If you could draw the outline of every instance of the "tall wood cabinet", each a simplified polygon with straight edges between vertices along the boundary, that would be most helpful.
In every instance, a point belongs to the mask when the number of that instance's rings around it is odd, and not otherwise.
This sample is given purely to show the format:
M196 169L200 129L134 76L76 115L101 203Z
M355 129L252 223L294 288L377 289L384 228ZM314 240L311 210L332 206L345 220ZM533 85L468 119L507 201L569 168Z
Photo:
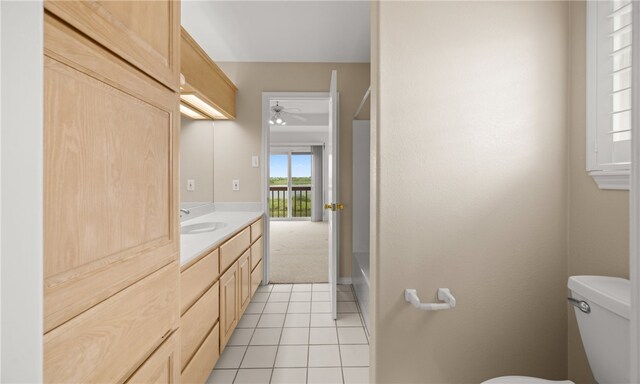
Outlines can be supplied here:
M179 56L180 22L178 1L45 1L44 103L45 144L44 373L46 382L143 382L147 381L174 382L179 372L179 227L178 216Z

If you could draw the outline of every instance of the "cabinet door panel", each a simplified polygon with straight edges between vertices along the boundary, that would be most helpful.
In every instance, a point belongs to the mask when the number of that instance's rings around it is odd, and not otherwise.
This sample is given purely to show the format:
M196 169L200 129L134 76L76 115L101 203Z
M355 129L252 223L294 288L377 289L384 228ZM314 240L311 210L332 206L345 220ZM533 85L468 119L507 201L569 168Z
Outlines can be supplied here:
M238 293L239 277L238 264L234 263L220 278L220 351L223 350L238 322L239 318L239 297Z
M116 54L175 91L179 91L179 78L180 56L179 52L180 32L180 2L171 0L141 1L126 1L48 0L44 2L46 9Z
M178 328L178 301L179 293L178 281L179 267L176 261L138 282L112 297L44 335L44 376L46 382L57 383L94 383L121 382L158 347L170 332Z
M176 259L178 252L177 150L179 129L178 96L59 21L45 14L45 144L45 255L44 259L45 333Z
M242 315L249 304L251 296L251 274L250 251L248 250L238 259L239 281L239 287L238 291L239 295L239 309L240 313L239 317Z
M126 382L128 384L175 384L179 383L180 371L178 363L179 337L178 332L174 332L143 364Z

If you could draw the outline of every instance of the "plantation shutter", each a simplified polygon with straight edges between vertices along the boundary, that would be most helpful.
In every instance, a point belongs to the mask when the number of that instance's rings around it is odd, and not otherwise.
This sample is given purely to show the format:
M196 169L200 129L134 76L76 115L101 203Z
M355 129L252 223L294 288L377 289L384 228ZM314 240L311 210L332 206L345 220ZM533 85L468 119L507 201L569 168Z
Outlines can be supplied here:
M621 1L595 1L591 10L597 13L589 15L592 22L588 37L588 47L589 63L595 63L595 68L587 69L595 78L595 82L588 83L588 96L591 100L588 113L596 115L588 119L588 124L594 124L595 139L592 144L596 155L588 166L590 171L597 170L601 171L629 169L631 157L631 77L632 65L631 58L632 0ZM591 42L595 38L595 45Z

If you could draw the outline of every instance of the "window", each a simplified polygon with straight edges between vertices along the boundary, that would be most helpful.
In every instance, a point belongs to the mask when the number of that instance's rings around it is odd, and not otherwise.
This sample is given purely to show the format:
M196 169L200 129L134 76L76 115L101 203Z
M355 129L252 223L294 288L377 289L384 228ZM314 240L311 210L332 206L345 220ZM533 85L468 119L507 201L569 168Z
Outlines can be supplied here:
M629 176L631 156L631 56L632 0L623 0L619 1L587 1L587 171L594 177L600 189L629 189Z

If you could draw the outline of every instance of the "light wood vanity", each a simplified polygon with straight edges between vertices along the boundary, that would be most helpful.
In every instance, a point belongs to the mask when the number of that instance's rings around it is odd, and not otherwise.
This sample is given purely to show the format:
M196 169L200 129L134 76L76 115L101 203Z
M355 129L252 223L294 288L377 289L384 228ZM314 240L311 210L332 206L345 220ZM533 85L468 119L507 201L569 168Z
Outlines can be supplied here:
M262 241L263 218L259 219L244 228L240 228L232 237L185 264L181 269L180 279L181 301L181 353L182 383L202 383L206 380L227 343L262 279L262 258L263 254Z

